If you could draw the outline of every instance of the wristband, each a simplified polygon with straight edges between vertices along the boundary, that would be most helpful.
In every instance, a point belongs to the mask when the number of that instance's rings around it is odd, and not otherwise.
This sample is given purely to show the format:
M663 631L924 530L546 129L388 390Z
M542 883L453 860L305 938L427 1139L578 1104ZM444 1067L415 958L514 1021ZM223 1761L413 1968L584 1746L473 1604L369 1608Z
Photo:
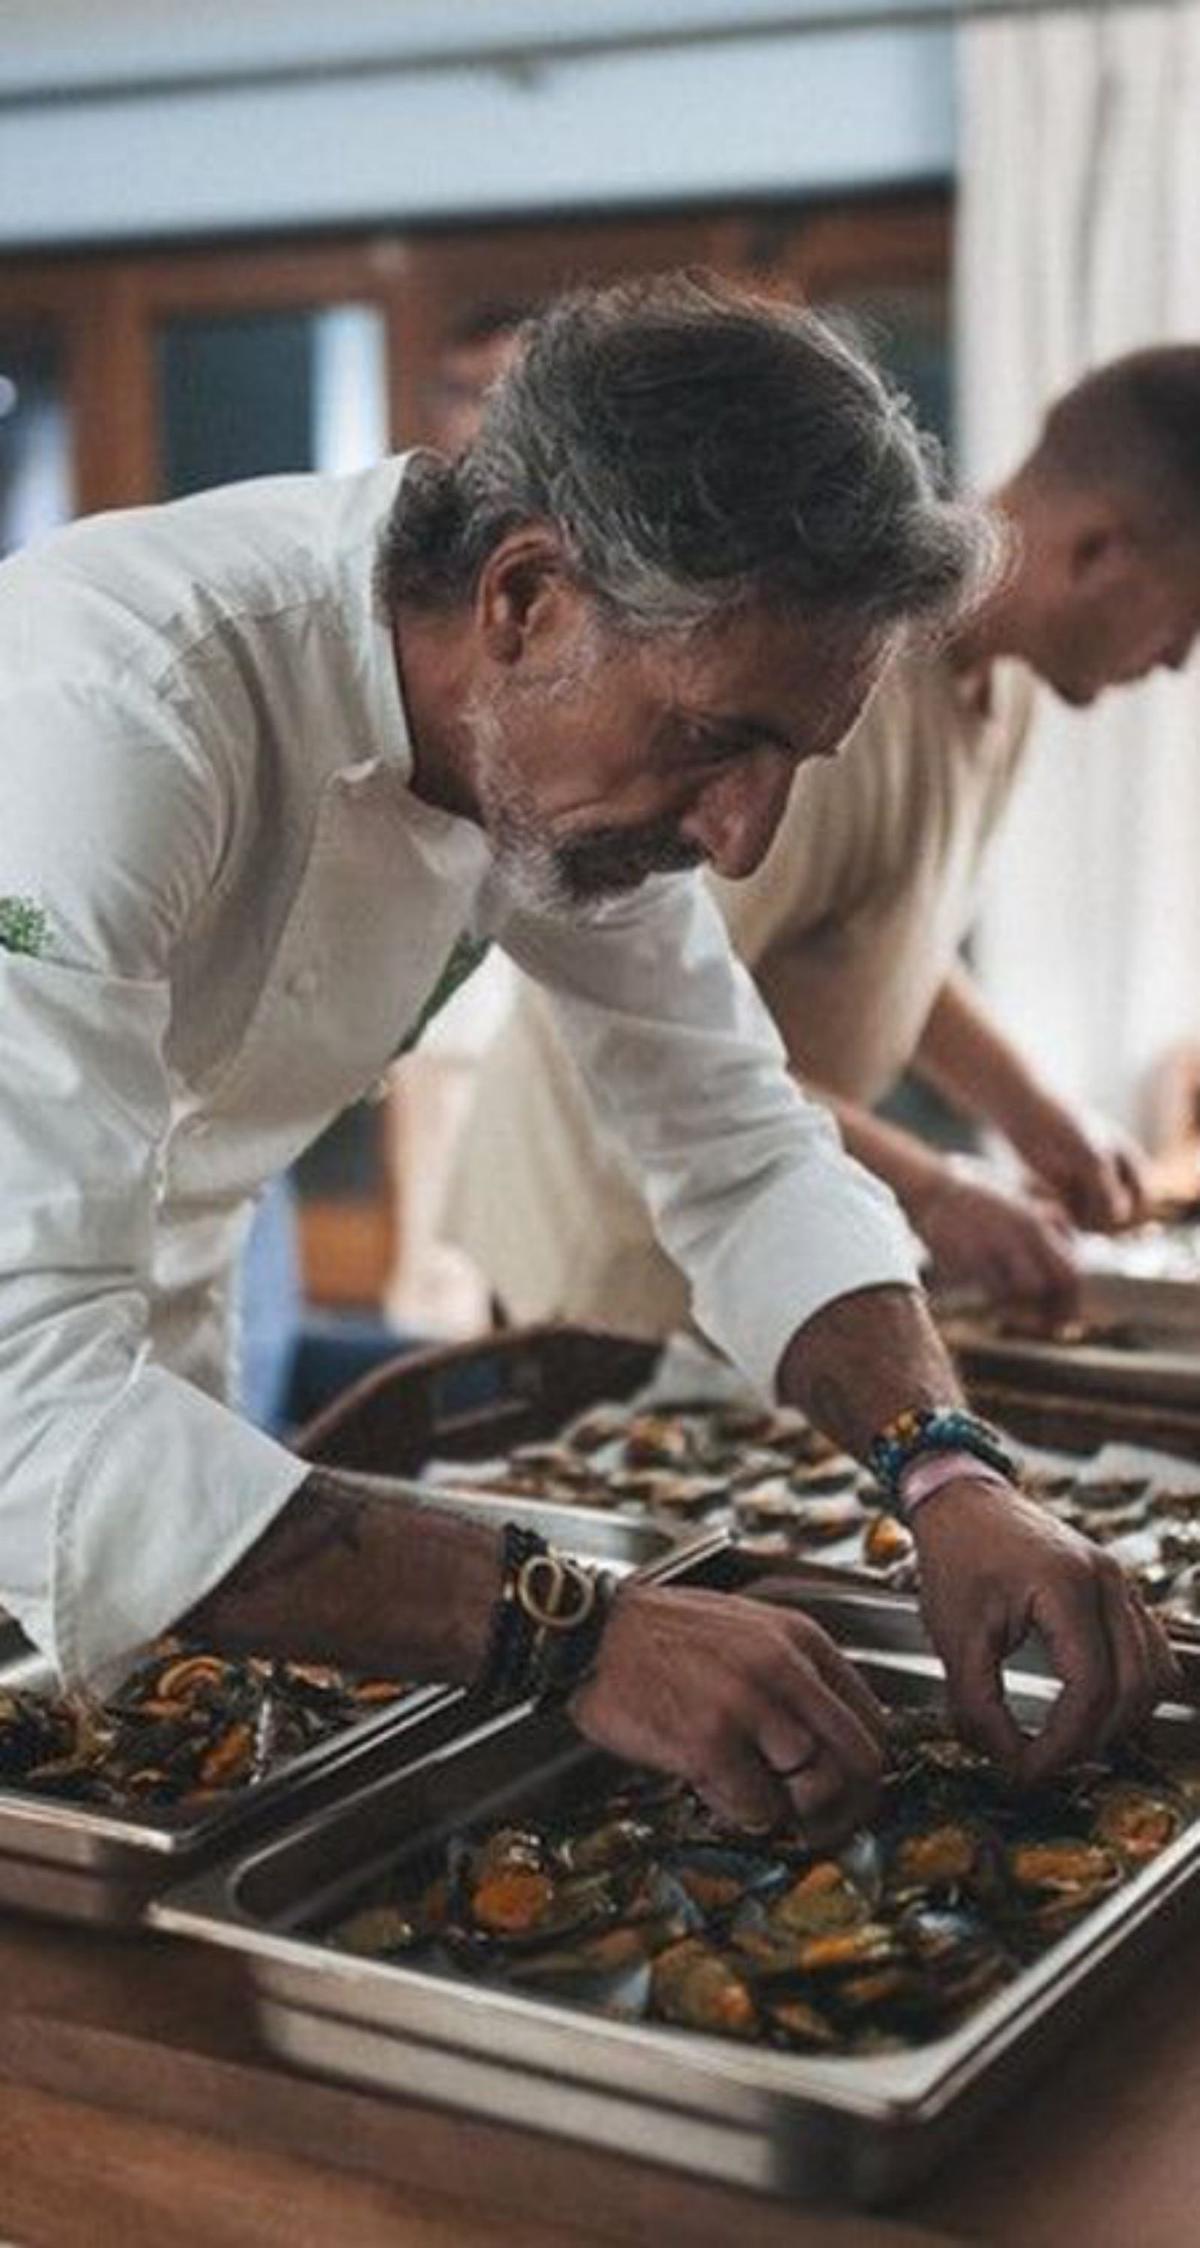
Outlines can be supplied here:
M910 1521L917 1508L937 1491L952 1481L963 1479L1010 1489L1010 1479L973 1453L961 1450L945 1452L937 1451L921 1454L899 1473L898 1510L905 1520Z
M470 1691L472 1700L488 1709L524 1699L566 1699L592 1668L608 1617L614 1590L611 1578L551 1549L540 1535L517 1525L506 1524L501 1539L501 1589L492 1614L484 1660Z
M965 1453L996 1471L1002 1479L1015 1484L1019 1479L1019 1467L999 1431L967 1409L955 1406L907 1408L886 1425L873 1440L867 1455L867 1465L884 1494L885 1504L894 1512L901 1511L901 1484L906 1471L918 1458L930 1453Z
M528 1560L549 1551L545 1540L531 1530L510 1523L505 1525L500 1539L501 1589L491 1614L485 1654L479 1672L470 1689L472 1699L485 1707L495 1707L519 1697L529 1668L532 1627L516 1599L518 1573Z
M532 1627L530 1673L533 1690L540 1700L565 1700L591 1671L606 1624L613 1594L612 1580L602 1572L594 1571L561 1554L550 1551L525 1561L517 1575L516 1600Z

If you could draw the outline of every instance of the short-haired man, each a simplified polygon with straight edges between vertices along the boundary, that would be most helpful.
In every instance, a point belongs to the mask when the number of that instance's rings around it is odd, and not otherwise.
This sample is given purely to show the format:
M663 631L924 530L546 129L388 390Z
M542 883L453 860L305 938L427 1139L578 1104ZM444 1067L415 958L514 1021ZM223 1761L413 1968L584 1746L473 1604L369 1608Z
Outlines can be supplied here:
M837 762L799 773L767 856L748 881L714 884L732 938L771 1010L798 1078L836 1111L848 1147L893 1187L944 1281L979 1281L995 1296L1066 1299L1076 1278L1068 1222L1106 1230L1138 1215L1142 1188L1133 1152L1098 1137L1041 1081L992 1018L958 957L988 845L1021 769L1037 679L1077 706L1160 665L1182 665L1200 625L1200 346L1171 346L1134 353L1091 373L1051 409L1034 450L994 499L994 513L1010 532L1013 561L988 600L939 651L916 647L894 663ZM687 1319L690 1297L681 1271L657 1245L637 1187L612 1144L605 1145L541 997L528 988L482 1070L476 1109L460 1151L450 1224L515 1316L593 1318L640 1334L663 1334ZM1005 1137L1045 1191L1040 1197L991 1182L872 1112L906 1066Z
M859 1676L804 1616L735 1598L633 1584L606 1606L576 1585L551 1677L529 1555L448 1511L406 1507L299 1461L224 1408L223 1282L253 1190L384 1069L492 935L548 987L605 1118L624 1129L671 1250L687 1264L707 1323L748 1370L863 1452L874 1438L902 1499L913 1475L926 1610L965 1723L1031 1775L1141 1718L1172 1674L1165 1643L1114 1565L1021 1499L967 1415L921 1299L900 1214L789 1083L775 1038L694 867L747 875L767 850L799 763L834 754L910 623L946 614L970 578L979 535L975 517L938 499L912 425L872 371L807 317L683 278L570 298L543 314L460 463L425 454L346 479L287 478L76 527L0 572L5 814L0 833L0 954L7 1064L0 1078L0 1595L68 1676L92 1677L180 1619L219 1643L511 1688L573 1681L578 1723L616 1752L686 1773L731 1817L763 1822L790 1808L816 1833L855 1815L880 1770L880 1715ZM1000 1663L1037 1622L1067 1682L1042 1736L1026 1745L1003 1701Z

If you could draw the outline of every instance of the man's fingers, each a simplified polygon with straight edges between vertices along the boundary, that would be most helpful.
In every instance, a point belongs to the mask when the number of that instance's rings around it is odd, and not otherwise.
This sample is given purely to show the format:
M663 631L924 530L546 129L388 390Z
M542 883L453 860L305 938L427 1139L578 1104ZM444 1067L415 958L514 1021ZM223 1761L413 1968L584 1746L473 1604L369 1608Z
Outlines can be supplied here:
M786 1783L791 1806L806 1836L817 1842L833 1832L844 1834L867 1819L877 1805L879 1786L877 1779L868 1784L847 1781L845 1775L834 1767L827 1757L819 1756L813 1765L790 1778Z
M876 1783L883 1765L883 1741L886 1719L878 1726L873 1715L861 1719L852 1703L859 1689L870 1694L838 1651L825 1641L809 1660L806 1654L797 1653L790 1664L780 1665L776 1687L777 1696L810 1726L819 1743L848 1782L870 1787Z
M1101 1612L1108 1639L1114 1685L1114 1699L1111 1712L1099 1735L1099 1745L1105 1746L1137 1730L1146 1720L1157 1696L1147 1637L1140 1630L1133 1601L1122 1596L1123 1588L1109 1596L1101 1595Z
M803 1724L776 1706L766 1705L757 1726L756 1745L785 1790L792 1818L800 1825L806 1838L817 1846L851 1831L873 1808L878 1792L878 1773L868 1781L838 1765L828 1746Z
M811 1628L797 1644L804 1660L815 1668L835 1695L851 1710L864 1729L882 1749L888 1736L888 1713L871 1690L863 1676L828 1636L807 1618ZM805 1617L806 1589L802 1582L784 1576L760 1580L747 1587L744 1595L771 1607L786 1609Z
M790 1804L785 1782L778 1778L757 1746L752 1725L729 1716L710 1728L687 1775L704 1799L728 1823L753 1830L771 1828L787 1815Z
M1093 1749L1117 1697L1111 1647L1094 1581L1083 1579L1068 1593L1059 1588L1052 1597L1035 1599L1034 1619L1046 1643L1055 1672L1063 1682L1061 1692L1038 1736L1027 1745L1022 1761L1023 1777L1034 1783Z
M1181 1684L1181 1675L1163 1629L1131 1587L1123 1582L1113 1591L1113 1608L1118 1611L1110 1621L1109 1630L1118 1676L1119 1707L1103 1738L1113 1740L1144 1727L1157 1703Z
M970 1633L953 1653L943 1651L952 1708L957 1724L973 1744L987 1751L1009 1769L1019 1764L1026 1742L1004 1698L1002 1670L1004 1644L981 1631Z
M785 1780L795 1773L812 1770L820 1755L820 1744L809 1726L783 1708L767 1705L758 1724L756 1746L771 1770Z
M889 1729L888 1713L853 1662L830 1641L823 1638L810 1649L813 1662L826 1683L854 1715L881 1752L886 1745Z
M1076 1757L1141 1728L1158 1700L1176 1684L1178 1670L1161 1629L1149 1615L1115 1563L1102 1559L1089 1598L1081 1592L1069 1610L1036 1615L1056 1670L1064 1681L1063 1690L1043 1730L1025 1753L1025 1776L1035 1781Z
M1122 1191L1125 1198L1124 1223L1133 1223L1145 1218L1150 1206L1149 1176L1142 1158L1135 1150L1119 1147L1114 1152L1114 1161Z

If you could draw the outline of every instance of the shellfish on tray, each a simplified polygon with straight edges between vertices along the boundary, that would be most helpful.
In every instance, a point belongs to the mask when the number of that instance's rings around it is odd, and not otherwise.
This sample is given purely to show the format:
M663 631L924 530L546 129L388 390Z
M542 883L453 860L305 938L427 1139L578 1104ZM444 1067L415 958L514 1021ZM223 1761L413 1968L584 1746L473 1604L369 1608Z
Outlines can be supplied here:
M1162 1771L1133 1751L1027 1791L923 1711L893 1719L891 1757L879 1813L836 1857L812 1854L796 1831L743 1835L725 1828L682 1783L635 1774L587 1805L485 1828L446 1845L440 1866L399 1864L326 1931L329 1943L361 1954L379 1930L378 1957L403 1960L415 1952L423 1967L478 1975L486 1985L547 1996L636 2020L802 2051L868 2053L921 2044L957 2023L1169 1846L1200 1811L1200 1777Z
M114 1809L167 1805L198 1806L261 1780L289 1760L408 1691L400 1682L368 1678L356 1681L329 1667L252 1657L235 1659L167 1640L139 1665L105 1703L78 1692L45 1698L26 1692L0 1692L0 1786Z

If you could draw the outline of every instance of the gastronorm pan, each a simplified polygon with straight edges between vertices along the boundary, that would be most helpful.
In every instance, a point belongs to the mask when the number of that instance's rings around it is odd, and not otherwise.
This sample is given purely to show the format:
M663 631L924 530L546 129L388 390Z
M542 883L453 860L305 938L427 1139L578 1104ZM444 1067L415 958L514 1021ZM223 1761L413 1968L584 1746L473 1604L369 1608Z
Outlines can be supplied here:
M1200 1339L1195 1334L1147 1335L1144 1340L1125 1345L1102 1339L1065 1342L1002 1333L989 1321L962 1315L942 1320L943 1333L969 1386L1002 1384L1011 1390L1049 1391L1059 1396L1087 1399L1109 1407L1118 1423L1123 1405L1200 1414ZM1118 1424L1107 1430L1113 1437L1122 1433Z
M249 1832L288 1823L329 1799L341 1786L453 1736L463 1723L461 1691L430 1685L415 1690L291 1758L262 1780L202 1807L101 1808L0 1786L0 1904L52 1916L120 1924L139 1918L149 1898ZM618 1573L649 1564L671 1549L670 1537L648 1524L514 1498L505 1504L505 1518L524 1523L564 1549ZM0 1686L52 1691L54 1673L7 1618L0 1634ZM443 1506L455 1504L444 1496L392 1482L387 1487L393 1494ZM488 1513L466 1502L466 1511Z
M466 1516L491 1526L511 1521L535 1531L559 1550L581 1561L598 1565L619 1574L653 1565L676 1551L680 1539L661 1524L617 1512L489 1490L482 1486L451 1487L412 1479L343 1471L344 1481L419 1504Z
M1193 1825L1055 1945L947 2034L915 2049L848 2057L812 2056L608 2018L530 1995L335 1951L314 1933L352 1905L385 1866L426 1857L445 1838L492 1818L557 1813L608 1785L617 1767L578 1740L561 1719L525 1710L514 1712L366 1787L282 1838L213 1869L151 1908L155 1926L233 1947L248 1955L266 2041L297 2066L455 2108L654 2160L689 2172L796 2198L883 2202L906 2190L958 2144L1176 1927L1200 1894L1200 1825ZM812 1610L860 1661L877 1692L897 1707L938 1701L944 1684L913 1604L896 1595L813 1591ZM1186 1700L1161 1710L1154 1721L1157 1750L1194 1763L1200 1754L1199 1672L1191 1671ZM1050 1687L1035 1667L1008 1671L1017 1714L1043 1716ZM678 1572L687 1582L738 1583L738 1559L713 1548Z

